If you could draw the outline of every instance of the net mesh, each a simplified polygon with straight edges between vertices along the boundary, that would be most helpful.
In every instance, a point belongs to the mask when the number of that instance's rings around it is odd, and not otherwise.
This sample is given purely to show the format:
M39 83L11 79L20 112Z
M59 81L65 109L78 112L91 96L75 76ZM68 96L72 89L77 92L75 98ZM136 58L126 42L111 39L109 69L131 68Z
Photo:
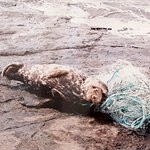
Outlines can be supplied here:
M126 61L120 61L110 67L111 68L108 76L103 74L100 75L99 78L104 79L108 86L109 91L108 96L108 97L104 103L100 106L100 111L110 114L111 117L120 124L128 128L136 130L136 129L143 128L149 124L150 120L150 81L146 75L140 72L139 68L135 67L130 63Z

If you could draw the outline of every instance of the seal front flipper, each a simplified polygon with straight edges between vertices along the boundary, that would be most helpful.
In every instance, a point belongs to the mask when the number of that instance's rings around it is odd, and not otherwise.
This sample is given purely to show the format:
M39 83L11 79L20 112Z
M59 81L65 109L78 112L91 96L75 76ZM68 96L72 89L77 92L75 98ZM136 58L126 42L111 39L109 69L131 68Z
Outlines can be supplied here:
M4 76L11 80L19 80L18 71L25 65L21 64L17 63L19 64L15 63L12 63L14 64L11 64L5 67L2 72L2 76Z
M64 69L58 68L56 68L52 70L49 75L48 78L58 78L62 76L64 76L70 73L69 72L69 71Z
M64 100L66 100L66 96L62 93L56 89L54 87L51 91L54 98L57 99L58 98L59 99L60 98Z

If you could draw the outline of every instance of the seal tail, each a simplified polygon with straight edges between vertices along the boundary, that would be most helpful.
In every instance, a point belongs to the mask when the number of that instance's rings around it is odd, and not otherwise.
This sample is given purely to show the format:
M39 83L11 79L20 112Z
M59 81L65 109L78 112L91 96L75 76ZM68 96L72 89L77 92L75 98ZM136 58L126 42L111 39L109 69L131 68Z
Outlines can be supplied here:
M22 68L23 66L23 64L19 64L15 63L17 64L13 63L15 64L10 64L6 66L3 70L1 75L4 76L5 76L10 79L13 79L14 75L17 74L18 70Z

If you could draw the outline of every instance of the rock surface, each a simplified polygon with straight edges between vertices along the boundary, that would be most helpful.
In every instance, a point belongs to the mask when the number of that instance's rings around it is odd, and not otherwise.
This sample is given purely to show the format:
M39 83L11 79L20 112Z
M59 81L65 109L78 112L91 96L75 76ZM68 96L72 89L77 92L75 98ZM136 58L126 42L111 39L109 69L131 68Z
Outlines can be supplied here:
M149 9L150 5L149 0L135 0L131 1L127 0L112 1L108 0L97 1L85 0L34 0L0 0L0 7L0 73L3 67L12 62L21 62L29 64L59 63L65 65L70 65L91 75L100 73L101 69L110 64L120 59L131 61L134 65L145 68L149 71L150 57L150 11ZM77 150L91 150L104 149L110 150L114 149L146 150L150 149L149 136L140 136L107 120L102 115L95 119L93 116L85 115L79 112L76 113L66 112L63 105L58 108L29 108L22 105L22 101L35 102L41 100L47 100L28 93L20 83L7 81L0 76L0 150L68 150L72 149Z

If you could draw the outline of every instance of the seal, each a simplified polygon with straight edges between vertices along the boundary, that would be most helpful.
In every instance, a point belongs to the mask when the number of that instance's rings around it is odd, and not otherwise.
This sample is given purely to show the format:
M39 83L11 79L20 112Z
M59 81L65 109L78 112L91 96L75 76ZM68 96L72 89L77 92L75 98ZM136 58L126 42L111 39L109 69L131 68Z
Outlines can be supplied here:
M70 101L74 102L79 101L84 101L92 103L97 104L101 102L103 98L103 95L107 95L108 90L106 85L98 79L94 79L93 77L88 77L78 70L75 69L68 66L56 64L45 64L41 65L37 64L33 65L28 65L17 63L12 63L14 64L10 64L4 68L1 75L6 77L10 80L15 80L20 81L27 85L32 92L40 96L48 97L54 99L58 99L58 98L62 99L66 101Z

